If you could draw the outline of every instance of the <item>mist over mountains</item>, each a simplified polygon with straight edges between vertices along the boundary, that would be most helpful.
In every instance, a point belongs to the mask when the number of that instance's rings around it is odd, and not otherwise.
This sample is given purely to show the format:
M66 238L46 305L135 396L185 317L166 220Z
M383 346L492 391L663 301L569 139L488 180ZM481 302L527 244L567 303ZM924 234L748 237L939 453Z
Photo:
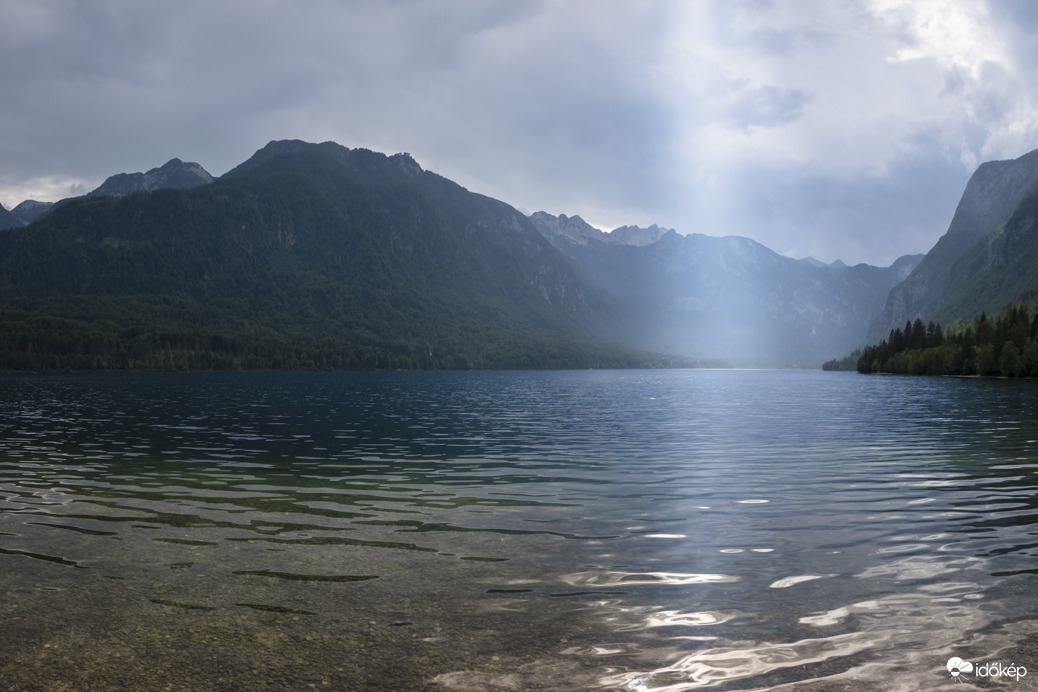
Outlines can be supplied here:
M888 292L914 268L922 256L903 257L889 267L825 265L815 260L796 260L782 256L750 239L736 236L712 237L700 234L683 235L654 226L646 230L627 226L607 234L591 227L578 217L553 216L540 212L530 216L534 223L579 270L582 278L643 318L649 326L634 337L638 347L661 352L715 354L743 367L816 367L833 354L848 351L862 344L865 326L876 314Z
M479 195L422 168L412 157L293 140L272 142L216 180L199 165L175 159L146 173L113 175L90 194L51 205L26 201L0 218L0 309L3 367L382 367L638 367L723 361L745 367L816 367L917 316L962 314L1028 288L1033 219L1038 215L1038 156L982 165L968 185L948 233L928 255L902 257L888 268L787 258L748 238L680 234L670 228L625 226L606 233L575 216L521 213L504 202Z

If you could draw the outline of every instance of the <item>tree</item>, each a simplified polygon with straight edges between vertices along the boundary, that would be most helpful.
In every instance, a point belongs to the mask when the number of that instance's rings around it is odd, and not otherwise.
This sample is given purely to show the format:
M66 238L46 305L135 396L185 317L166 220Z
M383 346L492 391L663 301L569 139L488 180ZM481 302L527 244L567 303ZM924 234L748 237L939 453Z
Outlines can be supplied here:
M943 333L941 329L940 324L936 324L931 320L927 326L926 345L927 348L935 348L940 347L943 343Z
M978 321L976 333L977 345L994 344L996 334L994 325L989 320L985 313L982 313Z
M1018 351L1022 351L1029 337L1029 322L1025 309L1021 308L1014 310L1011 316L1008 330L1007 339L1015 345Z
M921 349L926 347L926 327L920 318L917 318L911 326L911 335L909 339L909 349Z
M1034 339L1029 339L1026 344L1021 355L1026 371L1026 375L1032 377L1038 376L1038 342Z
M978 375L986 376L997 375L1000 373L1000 365L997 358L994 344L990 343L984 343L976 347L976 370Z
M891 330L887 343L892 353L896 353L904 350L905 346L904 336L900 328L895 328Z
M1013 341L1009 341L1005 345L1002 350L1000 361L1000 368L1002 376L1011 377L1019 377L1025 375L1027 371L1020 353Z

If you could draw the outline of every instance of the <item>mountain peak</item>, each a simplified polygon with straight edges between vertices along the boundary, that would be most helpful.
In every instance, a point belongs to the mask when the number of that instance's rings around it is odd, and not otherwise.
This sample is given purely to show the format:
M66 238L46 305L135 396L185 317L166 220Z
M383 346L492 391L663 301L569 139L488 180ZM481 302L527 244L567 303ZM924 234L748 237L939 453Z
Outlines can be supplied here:
M0 230L4 230L10 228L16 228L23 225L17 215L0 205Z
M30 214L40 210L48 210L55 204L51 202L41 202L34 200L25 200L16 206L11 211L17 214Z
M816 267L828 267L840 269L841 268L845 268L848 266L842 260L838 259L828 264L817 259L812 256L808 256L799 260Z
M406 175L413 176L421 174L424 171L414 158L408 153L404 152L390 156L389 160L397 165Z
M610 245L623 245L640 247L653 244L669 233L677 233L672 229L662 228L655 224L647 228L628 225L617 228L610 232L604 232L592 226L577 215L567 217L564 213L556 216L541 211L530 215L530 219L540 231L550 237L563 238L574 244L585 246L592 241Z
M34 200L25 200L17 205L11 212L24 226L47 213L56 205L52 202L41 202Z
M252 155L249 159L227 172L223 177L230 178L244 175L266 164L273 159L283 157L315 156L365 175L371 175L377 170L401 173L408 177L415 178L426 173L413 157L407 152L388 155L362 148L352 149L331 141L320 143L312 143L299 140L273 140Z
M577 245L586 246L592 241L604 243L610 242L607 234L589 224L580 217L575 215L568 217L564 214L555 216L543 211L533 213L529 218L541 233L550 238L563 238Z
M616 243L624 245L641 246L653 244L669 232L674 232L673 229L666 229L654 224L648 228L643 228L636 226L627 225L614 229L609 235Z
M196 187L212 182L213 178L200 164L192 162L186 163L177 158L173 158L162 166L143 173L124 173L111 176L100 186L86 196L124 196L137 192L148 192L165 188L183 189Z

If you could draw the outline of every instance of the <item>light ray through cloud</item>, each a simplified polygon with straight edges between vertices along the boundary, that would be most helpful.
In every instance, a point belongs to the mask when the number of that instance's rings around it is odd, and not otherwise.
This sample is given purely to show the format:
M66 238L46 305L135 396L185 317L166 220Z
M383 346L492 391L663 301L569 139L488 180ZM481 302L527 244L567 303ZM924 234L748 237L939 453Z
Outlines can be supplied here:
M260 3L230 0L155 5L121 1L8 0L0 33L0 87L7 96L0 118L0 202L9 209L30 194L49 202L68 195L72 184L92 190L111 174L149 170L176 156L222 175L272 139L334 140L347 146L410 153L425 167L524 210L580 215L603 228L657 223L687 233L748 236L783 254L886 265L901 254L926 252L945 230L970 173L984 160L1016 158L1038 145L1038 83L1030 78L1038 64L1038 12L1030 3L1007 0L734 1L609 3L448 0L442 2Z

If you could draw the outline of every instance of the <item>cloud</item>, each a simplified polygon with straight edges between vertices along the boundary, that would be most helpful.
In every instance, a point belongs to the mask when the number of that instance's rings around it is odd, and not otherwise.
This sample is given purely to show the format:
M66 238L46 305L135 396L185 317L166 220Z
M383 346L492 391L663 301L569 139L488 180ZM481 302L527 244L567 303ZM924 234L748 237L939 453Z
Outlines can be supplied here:
M1035 64L1033 33L1038 26L1034 10L1016 3L973 3L954 0L931 0L907 2L900 0L872 0L872 10L890 32L895 46L887 59L894 63L920 63L923 70L933 74L932 85L941 85L934 94L933 87L923 92L935 110L942 104L945 109L943 117L939 116L948 141L958 140L966 144L961 161L972 168L979 161L995 158L1016 158L1035 146L1036 136L1038 94L1031 78Z
M4 207L10 210L22 201L28 200L47 201L53 201L85 194L91 190L78 180L49 177L36 177L28 179L0 176L0 187L6 191L6 199L0 200Z
M831 259L886 261L894 254L926 251L944 230L968 176L979 162L992 158L1016 158L1035 146L1034 91L1024 76L1035 63L1035 55L1022 55L1019 46L1033 45L1031 30L1022 29L1017 16L989 12L982 3L940 2L795 3L733 3L708 11L691 11L679 42L684 50L748 92L772 97L759 112L768 127L750 127L752 110L730 109L718 122L686 117L682 161L691 184L667 223L708 233L740 232L781 250ZM721 92L715 83L677 107L694 113L707 94Z
M764 86L740 92L733 100L726 119L739 128L744 129L755 127L772 127L787 124L800 119L804 106L812 100L813 96L799 90L786 90L773 86Z
M26 191L57 198L74 184L92 188L114 173L148 170L174 157L198 162L218 176L272 139L297 138L413 154L421 164L468 187L526 209L581 215L607 226L659 223L685 232L738 233L790 253L853 262L927 250L939 236L969 175L981 160L1020 156L1034 146L1038 114L1038 84L1032 85L1038 14L1027 2L978 3L971 0L882 0L777 2L724 0L684 3L651 0L594 4L563 0L413 0L381 1L197 0L160 4L120 0L8 0L0 30L0 87L5 95L0 128L0 201L12 207Z

